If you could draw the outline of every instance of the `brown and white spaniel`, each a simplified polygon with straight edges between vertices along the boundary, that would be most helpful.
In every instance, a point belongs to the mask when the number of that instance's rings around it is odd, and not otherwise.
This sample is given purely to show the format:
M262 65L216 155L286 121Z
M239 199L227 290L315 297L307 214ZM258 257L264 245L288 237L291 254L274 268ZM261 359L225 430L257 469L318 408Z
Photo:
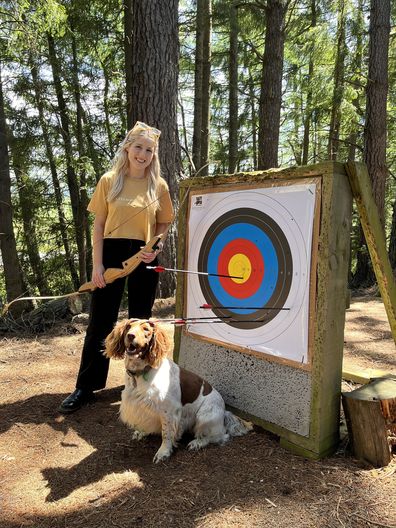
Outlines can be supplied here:
M132 319L119 322L106 339L105 355L110 358L125 358L126 378L121 400L120 419L134 430L133 439L140 439L149 434L162 435L162 444L152 460L158 462L169 457L183 433L189 431L196 437L188 445L188 449L197 450L211 443L222 444L228 440L230 436L240 436L248 432L250 426L225 409L224 401L219 392L199 376L180 367L168 357L171 350L171 343L162 323L151 320L141 320Z

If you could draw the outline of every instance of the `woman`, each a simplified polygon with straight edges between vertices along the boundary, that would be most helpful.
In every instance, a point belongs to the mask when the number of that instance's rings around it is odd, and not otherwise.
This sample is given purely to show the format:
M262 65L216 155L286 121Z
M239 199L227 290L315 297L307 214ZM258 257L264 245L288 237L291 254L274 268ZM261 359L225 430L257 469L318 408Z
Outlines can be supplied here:
M159 274L146 268L145 264L157 263L156 259L163 246L163 239L154 252L143 253L142 262L128 277L116 279L113 283L106 285L103 276L104 270L111 267L122 268L122 262L138 252L143 245L154 236L165 232L173 218L173 210L167 184L160 174L160 167L158 155L158 145L160 131L141 122L137 122L124 139L114 159L112 170L104 175L99 181L88 207L89 211L95 214L93 229L93 266L92 281L98 288L92 293L90 316L75 391L64 400L59 409L62 413L72 413L93 399L93 391L105 388L109 365L109 360L102 355L104 339L111 331L117 319L126 279L128 288L128 306L129 318L135 317L145 319L151 316Z

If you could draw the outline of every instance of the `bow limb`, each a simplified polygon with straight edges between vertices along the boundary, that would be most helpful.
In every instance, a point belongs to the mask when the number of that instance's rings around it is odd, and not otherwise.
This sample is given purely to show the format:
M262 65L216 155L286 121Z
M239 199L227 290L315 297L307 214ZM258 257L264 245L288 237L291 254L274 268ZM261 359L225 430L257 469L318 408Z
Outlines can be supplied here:
M134 255L128 259L122 262L122 268L110 268L106 269L103 275L106 285L111 283L118 279L126 276L133 272L142 261L142 254L146 252L152 252L156 250L160 241L165 235L161 234L154 237ZM89 281L80 286L78 293L92 292L98 287L91 281Z

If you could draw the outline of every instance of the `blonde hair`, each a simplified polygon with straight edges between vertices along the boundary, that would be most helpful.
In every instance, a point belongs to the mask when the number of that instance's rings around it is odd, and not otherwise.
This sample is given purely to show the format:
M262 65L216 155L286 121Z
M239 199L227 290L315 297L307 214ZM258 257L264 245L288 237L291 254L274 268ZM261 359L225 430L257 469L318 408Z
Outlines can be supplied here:
M155 128L138 121L128 133L120 145L113 160L111 171L113 174L113 182L106 200L109 202L113 201L119 194L122 190L124 182L124 178L128 175L129 162L127 148L136 141L139 137L144 136L154 140L153 158L150 164L146 169L146 175L148 179L148 194L150 203L156 210L159 206L157 192L161 172L158 151L158 142L161 132Z

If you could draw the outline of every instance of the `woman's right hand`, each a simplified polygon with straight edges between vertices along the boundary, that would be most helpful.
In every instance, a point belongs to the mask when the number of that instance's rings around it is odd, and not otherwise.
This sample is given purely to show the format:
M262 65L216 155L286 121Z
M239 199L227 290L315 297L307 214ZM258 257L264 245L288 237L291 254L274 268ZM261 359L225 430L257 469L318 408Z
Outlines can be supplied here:
M104 266L101 264L100 265L94 266L93 269L92 277L92 281L96 287L100 288L104 288L106 285L103 275L103 274L105 270Z

